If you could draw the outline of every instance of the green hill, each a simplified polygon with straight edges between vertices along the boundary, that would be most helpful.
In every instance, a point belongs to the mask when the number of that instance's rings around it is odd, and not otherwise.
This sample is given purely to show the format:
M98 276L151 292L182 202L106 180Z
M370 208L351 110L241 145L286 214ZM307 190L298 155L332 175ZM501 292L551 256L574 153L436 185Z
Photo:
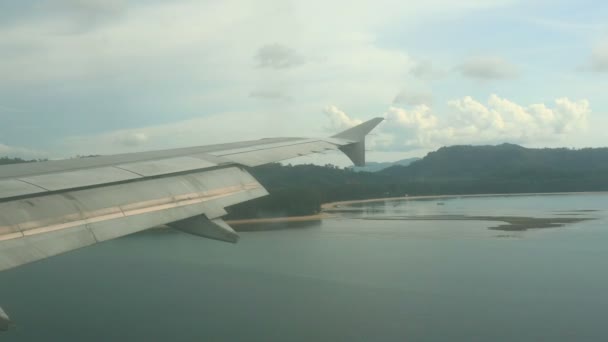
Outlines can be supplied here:
M422 159L406 167L391 167L380 172L385 178L396 184L407 184L414 189L427 185L423 192L438 193L490 193L588 191L608 190L608 148L568 149L564 148L548 149L532 149L510 144L504 144L496 146L457 146L445 147L430 153Z
M426 157L406 167L395 166L383 171L384 175L389 175L398 179L475 179L515 177L540 175L547 176L588 174L608 170L608 148L589 148L576 150L563 148L549 149L532 149L510 144L503 144L495 146L458 146L444 147L434 152L429 153Z

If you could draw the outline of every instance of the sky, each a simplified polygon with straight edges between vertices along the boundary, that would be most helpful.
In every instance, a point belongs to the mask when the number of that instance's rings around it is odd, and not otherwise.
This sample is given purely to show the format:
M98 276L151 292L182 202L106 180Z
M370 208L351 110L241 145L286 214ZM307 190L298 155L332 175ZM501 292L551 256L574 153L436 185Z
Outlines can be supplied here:
M385 161L421 155L445 145L514 143L529 147L562 147L577 148L607 146L604 130L608 125L608 24L608 4L599 1L525 0L450 0L300 1L278 0L165 1L147 0L25 0L0 2L0 155L55 159L81 155L121 153L282 136L327 136L376 116L386 119L368 140L368 160ZM348 158L333 155L300 159L309 162L347 164Z

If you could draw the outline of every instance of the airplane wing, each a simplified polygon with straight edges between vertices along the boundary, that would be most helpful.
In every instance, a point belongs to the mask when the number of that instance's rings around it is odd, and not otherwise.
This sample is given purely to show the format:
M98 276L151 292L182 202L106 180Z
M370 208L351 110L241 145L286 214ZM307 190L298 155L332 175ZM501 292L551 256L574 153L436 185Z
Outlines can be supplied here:
M269 194L262 185L243 168L329 150L341 150L357 165L365 165L365 136L384 119L375 118L329 138L318 139L300 138L279 138L158 151L56 161L8 165L0 167L0 271L76 249L162 225L167 225L190 234L235 243L238 239L237 233L222 220L226 207ZM9 316L0 307L0 330L7 330L11 324Z
M226 207L269 194L242 166L254 166L327 150L341 150L357 165L365 164L365 137L383 118L375 118L329 138L318 139L298 138L279 138L158 151L56 161L0 166L0 271L100 242L116 238L161 225L166 225L194 235L231 242L238 241L238 235L222 219ZM0 330L4 316L0 310Z

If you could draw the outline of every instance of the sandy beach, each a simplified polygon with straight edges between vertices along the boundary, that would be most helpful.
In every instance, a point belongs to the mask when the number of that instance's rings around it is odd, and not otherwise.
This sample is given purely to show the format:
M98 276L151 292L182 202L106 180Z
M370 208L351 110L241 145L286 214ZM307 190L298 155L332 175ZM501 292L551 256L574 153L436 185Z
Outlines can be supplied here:
M397 197L377 198L358 200L339 201L327 203L321 205L321 213L312 215L302 216L277 217L269 218L260 218L233 220L227 221L228 224L233 225L249 224L268 223L295 222L299 222L319 220L331 217L331 213L325 212L344 206L361 203L367 203L388 201L397 200L422 200L441 199L458 198L481 197L508 196L524 196L547 195L566 195L589 194L605 194L608 192L569 192L567 193L524 193L502 194L478 194L456 195L431 195L411 196Z
M440 199L459 198L482 197L511 196L524 196L557 195L568 195L591 194L606 194L607 192L556 192L554 193L523 193L501 194L500 193L494 194L482 194L448 195L425 195L415 196L393 197L358 200L341 201L326 203L321 206L322 211L333 209L337 207L360 203L367 203L397 200L417 200Z
M294 222L299 222L319 220L327 218L331 216L331 215L324 213L317 214L304 216L293 216L283 217L261 218L247 219L233 220L229 220L225 222L231 225L251 224L268 223Z

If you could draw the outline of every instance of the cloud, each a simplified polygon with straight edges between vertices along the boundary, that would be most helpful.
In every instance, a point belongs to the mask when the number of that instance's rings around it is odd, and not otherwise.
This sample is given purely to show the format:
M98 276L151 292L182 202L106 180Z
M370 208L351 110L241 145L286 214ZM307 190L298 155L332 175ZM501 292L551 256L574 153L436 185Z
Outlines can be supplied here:
M128 147L137 146L145 144L149 139L145 133L139 132L128 132L117 136L115 140L117 144L122 145Z
M469 96L447 102L449 110L444 116L436 112L432 107L422 104L407 109L392 105L384 114L386 121L369 137L368 146L379 151L402 151L437 148L444 145L512 142L517 143L538 143L559 141L569 135L585 130L590 109L588 100L572 101L566 98L557 98L552 106L537 104L523 106L492 94L485 105ZM62 152L62 157L71 157L76 155L109 154L212 144L281 136L325 136L329 132L334 134L359 124L364 121L353 117L334 105L329 105L322 110L330 124L323 133L316 117L311 119L318 130L308 128L306 115L286 116L280 111L269 116L265 111L260 113L242 112L225 112L206 117L98 134L66 137L55 149ZM21 156L32 158L47 157L46 153L0 145L0 153ZM365 120L375 115L367 115Z
M50 2L28 1L21 1L12 3L6 2L0 4L0 26L12 26L23 22L34 23L43 23L47 30L42 34L55 33L66 34L77 33L79 34L109 23L121 17L127 12L129 5L127 0L58 0Z
M486 106L468 97L448 102L450 106L456 113L452 121L454 137L463 136L459 131L460 127L475 132L475 139L484 142L499 142L506 141L522 143L551 141L558 140L571 133L584 130L587 124L587 118L590 111L589 103L586 99L575 102L565 98L556 99L552 108L544 104L534 104L527 106L522 106L509 100L501 98L496 95L491 95Z
M559 33L583 33L588 31L591 32L600 32L603 28L602 24L595 23L591 21L577 21L570 19L567 20L544 17L532 17L530 18L521 18L525 21L543 28L556 31L559 31Z
M403 90L396 95L393 101L393 104L399 105L399 104L403 105L407 105L414 106L423 104L427 105L431 105L433 101L433 97L431 93L422 91L407 90Z
M279 91L273 90L255 90L250 92L249 97L261 99L265 100L286 101L291 101L292 99L291 97Z
M316 136L321 131L321 127L317 127L317 131L305 128L305 116L299 116L295 118L287 116L282 112L275 114L269 114L265 112L224 112L208 116L155 125L146 126L130 129L118 130L89 135L67 136L56 145L50 147L57 151L61 151L60 157L68 157L79 155L101 154L103 155L196 146L251 140L270 137L291 136Z
M458 69L463 76L474 79L483 80L493 80L508 79L516 77L518 74L518 70L516 66L502 58L493 56L480 56L476 57L472 57L467 60L456 68Z
M295 67L305 63L305 59L293 49L279 44L272 44L270 45L265 45L259 48L254 58L258 67L262 68L281 69L285 69Z
M379 132L380 138L375 140L375 146L381 150L392 150L431 149L446 145L463 144L493 144L505 142L535 144L558 141L571 134L584 131L587 127L587 119L590 112L588 100L572 101L567 98L556 98L552 107L543 104L521 105L496 95L491 95L486 104L480 102L468 96L448 102L449 112L445 115L436 114L431 107L423 104L407 109L392 105L385 114L386 122ZM354 120L342 111L334 110L336 117L331 119L348 123Z
M57 6L57 4L62 7L69 8L80 11L102 13L113 13L122 12L126 8L127 4L127 0L60 0L55 2Z
M409 73L413 76L419 79L426 80L436 80L444 77L446 73L442 70L436 68L430 60L420 60L414 64Z
M595 72L608 72L608 42L604 42L599 44L593 49L590 62L586 69Z
M40 147L55 146L55 152L69 155L124 152L142 148L164 148L242 139L237 123L245 122L248 129L252 117L274 129L247 135L251 137L314 133L324 116L319 109L328 104L342 104L370 117L377 108L386 108L402 85L414 78L426 80L437 78L437 64L412 59L410 49L422 48L429 37L421 36L405 49L401 38L387 33L396 32L411 37L438 20L450 22L478 14L477 10L506 5L510 0L433 0L415 3L386 0L362 2L312 0L296 4L279 0L259 2L235 0L215 1L57 0L51 5L35 0L44 10L34 10L22 4L35 1L4 1L0 6L0 18L9 18L10 23L0 24L0 103L8 107L27 109L0 125L0 136L5 144ZM466 92L459 84L447 83L437 87L438 93L448 91ZM423 103L428 101L401 96L395 105ZM226 116L235 120L202 120L218 113L238 113ZM281 95L297 95L297 101L281 102ZM20 7L20 16L4 9L8 7ZM75 27L88 22L95 23L78 31ZM147 140L132 137L143 132ZM447 59L458 52L445 51ZM69 147L57 142L71 140ZM40 122L55 122L52 128ZM431 114L438 115L432 106Z
M94 21L100 18L116 17L123 14L127 9L127 0L60 0L54 2L53 5L43 5L49 7L43 7L48 11L54 9L59 13L69 14Z
M324 112L329 119L331 124L331 128L330 128L332 132L338 132L350 128L359 124L363 122L362 120L350 118L346 113L333 105L325 107Z
M431 108L426 105L420 105L408 110L398 107L390 107L385 115L386 123L382 128L383 132L390 137L384 140L384 145L380 144L380 149L387 150L397 149L397 150L431 146L433 144L432 137L432 133L438 128L439 120L436 116L431 113Z

